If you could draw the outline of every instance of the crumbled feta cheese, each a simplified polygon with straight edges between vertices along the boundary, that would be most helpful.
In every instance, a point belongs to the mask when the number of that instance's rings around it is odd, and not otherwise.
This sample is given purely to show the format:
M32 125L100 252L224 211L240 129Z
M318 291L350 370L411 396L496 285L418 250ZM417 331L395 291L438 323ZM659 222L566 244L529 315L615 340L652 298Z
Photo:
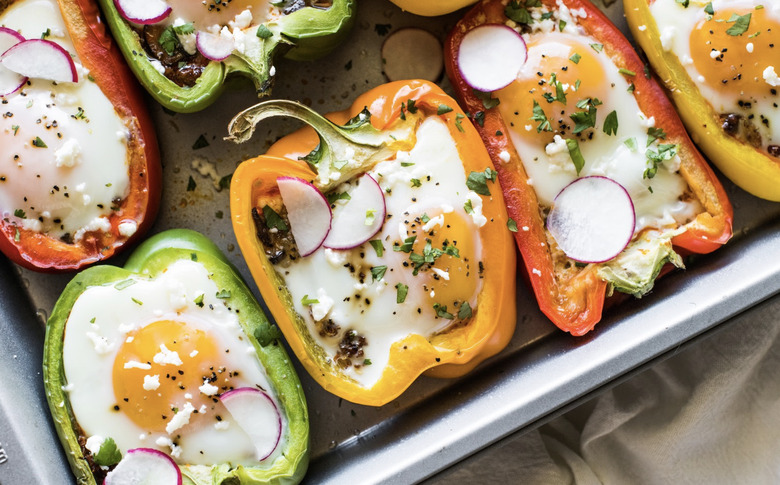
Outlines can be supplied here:
M246 29L251 25L253 18L251 11L249 9L245 9L245 10L235 16L234 20L228 22L229 26L234 29Z
M199 391L205 395L210 396L214 395L218 393L219 389L218 387L211 384L210 384L208 380L204 380L204 381L203 385L199 387Z
M97 231L108 232L111 228L111 224L108 218L104 217L95 217L85 226L79 229L74 235L74 240L77 242L81 241L87 232L93 232Z
M449 281L450 279L449 273L438 268L431 268L433 272L446 281Z
M269 76L272 77L275 75L276 71L276 70L275 66L271 66L269 70Z
M502 150L499 154L499 158L502 162L506 163L510 161L510 155L508 151L504 150Z
M154 355L153 360L156 364L163 365L174 365L179 366L183 364L177 352L169 350L164 344L160 344L160 352Z
M437 216L432 218L428 222L424 224L422 229L424 233L429 233L433 229L437 227L444 227L444 216L441 214Z
M316 322L324 319L331 310L333 308L334 300L328 296L324 288L319 288L317 291L317 297L318 303L312 304L311 307L312 317Z
M193 350L189 355L189 357L193 358L199 353L198 350Z
M483 215L482 210L482 200L480 196L473 191L470 191L465 198L471 202L472 208L471 216L474 223L477 227L483 227L487 222L487 218Z
M746 49L748 53L753 53L754 51L754 44L751 42L750 42L746 44Z
M662 47L665 51L670 51L672 48L674 43L674 39L676 35L676 27L668 26L664 27L660 34L660 39Z
M97 354L102 355L107 354L112 351L114 347L113 343L108 341L108 339L93 332L87 332L86 335L92 343L95 350Z
M342 268L345 263L346 265L348 253L344 251L333 250L325 247L324 251L325 257L329 264L330 264L335 268Z
M554 137L553 141L545 146L545 151L549 158L548 169L550 173L565 173L576 174L576 168L573 163L570 154L566 141L561 136L556 134Z
M647 27L646 25L641 25L637 27L638 30L642 32L646 31Z
M147 370L151 369L151 365L147 363L144 363L136 361L129 361L124 364L123 368L126 369L140 369Z
M74 385L71 383L68 384L64 386L61 386L62 391L65 392L70 392L74 389Z
M37 219L24 219L20 222L23 229L32 231L37 232L41 232L42 228L42 222Z
M186 402L183 408L179 412L175 413L166 426L166 431L169 435L181 428L189 423L191 414L196 410L190 402Z
M60 148L55 151L55 162L57 167L59 168L63 167L70 168L76 165L79 161L81 150L81 146L76 138L68 138Z
M719 57L722 54L721 51L720 51L716 49L712 49L710 53L710 57L713 59L715 59Z
M156 445L161 447L168 446L171 450L170 455L174 458L179 458L182 452L181 447L177 446L170 438L164 437L159 437L155 442Z
M541 271L535 268L533 268L532 271L532 273L538 276L540 276L542 275Z
M638 114L640 123L640 125L646 127L646 128L650 128L655 126L655 118L652 116L648 118L645 117L643 113L639 112Z
M230 423L227 421L222 420L224 421L219 421L213 425L216 430L224 430L228 429Z
M769 86L775 87L780 86L780 78L776 72L774 66L768 66L763 72L763 78Z
M156 71L162 75L165 75L165 68L164 66L158 59L150 58L149 61L152 66Z
M143 389L147 391L152 391L158 389L160 385L159 375L145 375L144 378Z
M94 435L89 437L86 441L85 446L93 455L96 455L99 451L105 439L104 437L98 435Z
M187 34L176 34L182 47L188 54L192 55L197 52L197 47L196 42L197 40L195 32ZM180 18L174 19L173 26L178 27L186 24L187 22Z
M138 226L135 221L122 221L118 226L118 231L121 236L128 238L132 236L136 233Z

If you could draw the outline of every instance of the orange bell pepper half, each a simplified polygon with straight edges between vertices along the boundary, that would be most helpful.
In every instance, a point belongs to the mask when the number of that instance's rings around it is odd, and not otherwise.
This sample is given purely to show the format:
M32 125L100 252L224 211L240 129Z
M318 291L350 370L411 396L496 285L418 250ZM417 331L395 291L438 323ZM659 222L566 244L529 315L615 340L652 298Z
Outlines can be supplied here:
M515 253L507 226L508 222L502 195L496 183L483 174L492 174L493 166L478 135L456 103L433 84L422 81L405 81L382 85L360 96L348 110L328 115L330 122L298 103L278 101L262 103L240 114L231 124L231 134L241 141L250 136L255 123L268 116L291 116L304 120L311 125L277 141L266 154L243 162L234 173L231 183L231 216L237 240L262 296L294 352L312 377L328 391L355 403L378 406L397 398L422 372L439 377L454 377L464 374L506 346L515 328ZM373 169L377 163L394 159L400 151L410 151L420 139L416 130L431 117L452 138L463 168L463 183L469 173L482 174L491 195L478 195L486 221L477 231L481 244L480 285L473 308L461 303L460 311L439 306L437 313L440 322L453 321L429 334L410 332L389 343L386 360L373 358L362 366L371 365L376 377L370 382L361 381L354 367L339 366L315 334L314 323L294 307L301 295L293 295L282 274L286 267L272 265L269 248L257 235L263 231L260 213L268 206L283 214L284 208L276 180L280 177L296 177L312 183L328 196L343 183ZM424 279L432 275L433 267L421 262L419 276L412 276L412 265L406 262L401 266L388 266L387 275L391 278L403 273L409 282L407 294L422 294L421 298L434 298L433 290L421 290ZM400 249L400 236L384 236L384 228L379 232L385 255L407 257ZM392 295L392 306L386 313L402 312L403 299L389 283L384 291ZM377 249L365 243L357 248L338 252L343 254L372 253ZM337 171L331 162L350 155L356 160ZM425 242L419 240L406 250L412 258ZM379 347L368 333L367 352ZM437 240L432 230L418 234ZM397 227L398 216L383 225ZM452 259L450 272L454 281L456 261ZM436 291L446 292L446 286L439 281ZM461 257L467 243L459 238ZM431 313L429 308L417 308L417 313ZM352 131L338 125L353 126L360 125ZM443 237L454 237L443 228ZM380 315L376 324L387 324ZM314 153L322 156L313 164ZM435 181L439 174L430 173ZM470 219L465 210L462 217Z

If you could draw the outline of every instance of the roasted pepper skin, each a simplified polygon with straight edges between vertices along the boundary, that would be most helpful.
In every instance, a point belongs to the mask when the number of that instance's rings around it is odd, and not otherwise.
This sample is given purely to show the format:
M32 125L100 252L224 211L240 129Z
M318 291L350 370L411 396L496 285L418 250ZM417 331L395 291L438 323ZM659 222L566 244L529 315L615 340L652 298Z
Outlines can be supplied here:
M727 134L721 127L719 116L711 105L702 95L687 73L678 56L662 47L659 30L649 8L650 0L624 0L625 15L634 38L643 50L653 68L666 87L694 141L721 172L740 187L755 196L772 201L780 201L780 159L771 157L767 154ZM639 30L638 26L645 26L645 30Z
M153 277L162 273L173 263L179 260L196 261L208 269L211 278L222 288L229 290L231 295L226 301L232 308L240 310L239 322L246 336L254 346L271 382L275 386L278 398L288 420L287 448L269 469L239 467L231 471L213 470L214 483L232 483L236 479L241 483L288 485L299 483L305 474L309 459L309 425L306 401L297 376L281 343L278 329L270 324L237 270L214 243L199 233L184 229L172 229L149 238L134 251L123 268L107 265L90 268L80 273L69 283L56 303L47 324L44 353L43 372L49 405L60 440L65 448L73 472L79 484L96 484L78 441L79 431L66 393L63 388L65 378L62 357L64 335L69 314L78 297L89 287L112 284L134 275Z
M426 0L422 1L416 0L389 0L405 11L422 16L438 16L450 13L475 3L478 0Z
M486 109L461 76L456 63L460 43L466 32L482 24L505 24L504 5L498 0L486 0L474 7L455 27L449 35L445 47L445 67L462 106L471 113L484 112L484 125L477 127L497 169L510 217L517 222L518 227L527 226L529 230L516 233L515 238L529 279L542 312L559 328L576 336L586 334L600 321L608 285L587 268L565 285L558 284L555 277L553 260L548 246L545 225L539 210L538 200L520 159L508 136L496 136L498 130L506 135L509 131L497 108ZM696 218L696 225L671 240L680 252L709 253L727 242L732 234L733 210L723 188L710 168L690 140L674 109L656 80L640 74L633 79L635 86L634 95L641 110L652 115L667 132L667 142L680 145L679 155L682 162L680 172L706 211ZM562 0L563 4L572 9L585 9L586 17L577 20L584 30L604 45L604 49L617 65L637 73L644 72L644 65L627 40L596 6L585 0ZM511 159L506 163L499 163L499 153L507 151ZM541 0L551 10L556 6L556 0Z
M128 145L128 171L130 179L128 194L118 210L110 215L111 231L104 233L91 233L78 244L68 244L56 238L0 222L0 250L14 262L28 269L41 272L57 272L72 271L107 258L137 240L151 227L157 214L161 193L161 165L155 130L147 110L143 94L119 51L104 27L97 5L89 0L59 0L60 9L80 60L125 122L130 134ZM139 225L136 233L128 238L120 236L117 225L124 220L133 220Z
M188 113L201 110L216 100L225 88L226 78L232 74L240 74L251 79L259 97L270 94L273 77L270 73L275 55L285 53L286 57L297 60L310 60L327 54L346 38L354 22L357 0L334 0L332 6L326 10L306 7L284 16L277 22L268 25L274 35L262 41L262 56L251 58L234 54L223 61L210 61L193 87L181 87L157 71L146 56L139 36L121 16L114 5L114 0L99 0L107 22L128 64L146 90L161 104L172 111Z
M290 176L313 180L316 176L306 164L296 158L310 152L318 144L318 137L311 128L307 127L278 140L265 155L243 162L234 174L231 183L231 212L234 231L243 254L266 303L297 357L313 378L327 391L355 403L374 406L380 406L396 398L422 373L436 377L458 377L468 372L485 359L497 353L507 345L514 331L516 318L515 299L515 253L506 225L507 221L500 190L492 190L493 196L483 198L485 213L494 220L480 229L485 265L484 284L473 320L466 326L428 338L415 334L393 344L388 365L379 381L370 389L364 388L323 363L314 348L304 322L295 312L289 293L267 257L261 242L257 238L251 211L266 186L277 193L276 180L278 176ZM358 97L349 110L330 114L328 118L338 124L344 123L367 107L371 113L371 122L376 129L386 129L399 117L401 105L411 99L420 110L435 115L440 103L454 109L442 117L448 124L462 158L466 171L475 170L481 171L491 164L477 133L468 123L463 123L464 132L460 132L455 126L456 116L463 114L454 101L435 85L425 81L400 81L379 86Z

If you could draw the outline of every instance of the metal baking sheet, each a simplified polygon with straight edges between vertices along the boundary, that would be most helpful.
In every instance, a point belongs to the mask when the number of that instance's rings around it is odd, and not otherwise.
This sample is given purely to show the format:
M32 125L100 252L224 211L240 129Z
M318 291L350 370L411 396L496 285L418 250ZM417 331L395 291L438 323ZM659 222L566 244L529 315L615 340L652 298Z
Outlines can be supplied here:
M358 406L324 392L299 365L298 370L308 399L311 422L311 464L305 483L411 483L423 480L513 432L528 428L551 414L666 353L780 291L780 205L753 198L721 177L735 208L735 237L723 250L691 260L686 271L669 274L643 300L629 300L611 309L592 333L577 339L558 331L538 310L534 299L523 281L517 286L518 329L506 350L457 381L420 378L400 398L380 408ZM152 233L175 227L189 227L207 234L236 265L260 298L235 241L230 222L227 190L219 189L219 179L232 173L241 161L261 153L280 136L299 126L296 122L273 120L260 126L251 142L238 146L222 141L228 121L235 113L257 102L250 84L239 81L213 106L195 114L171 114L149 101L161 143L165 187L160 215ZM71 275L44 275L0 264L0 361L7 373L22 375L30 385L15 399L9 386L0 387L0 483L66 483L70 475L49 423L40 382L41 327L32 328L44 321ZM359 93L384 82L380 47L387 33L408 26L424 27L442 39L464 12L436 18L423 18L404 13L385 0L361 0L355 30L345 46L312 64L279 60L274 97L299 100L322 112L346 108ZM619 1L604 10L626 31ZM195 150L191 147L202 134L210 146ZM192 177L196 189L186 191ZM29 304L21 295L20 287L29 298ZM122 255L111 263L123 264ZM440 84L448 91L446 78Z

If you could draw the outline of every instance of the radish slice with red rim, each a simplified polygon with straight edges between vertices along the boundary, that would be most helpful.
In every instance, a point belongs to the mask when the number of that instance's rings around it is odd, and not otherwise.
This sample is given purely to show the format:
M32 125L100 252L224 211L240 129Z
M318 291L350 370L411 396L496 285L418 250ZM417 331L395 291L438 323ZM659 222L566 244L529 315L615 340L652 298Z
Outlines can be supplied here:
M180 469L170 456L158 450L147 448L130 449L115 468L107 474L104 483L106 485L128 485L159 484L182 485L182 477Z
M334 249L350 249L365 243L381 229L386 215L386 208L384 194L378 183L367 173L354 180L354 185L348 193L351 198L344 203L337 203L333 212L330 232L323 243L324 247Z
M301 256L308 256L321 246L331 228L331 209L326 198L314 185L300 178L288 177L278 177L277 182L281 196L286 209L291 231Z
M4 67L0 63L0 96L6 96L15 92L21 88L28 79L24 76L19 74ZM14 30L4 27L0 27L0 56L13 46L25 40L23 36Z
M197 47L203 56L214 61L221 61L229 57L235 48L235 43L231 33L224 31L214 34L203 31L198 31L196 39Z
M220 400L228 411L236 423L250 438L255 448L258 461L262 461L269 457L277 447L280 441L282 432L282 419L277 407L271 397L263 391L252 387L243 387L226 392L220 396Z
M631 241L635 227L635 213L632 199L624 187L612 179L599 176L591 176L578 179L567 186L556 196L547 219L547 227L562 251L572 260L589 263L598 263L607 261L618 255Z
M75 65L69 53L57 43L43 39L27 39L11 47L0 56L0 64L6 68L22 76L59 82L78 82L78 77Z
M526 62L528 54L527 47L521 35L513 29L507 26L499 24L486 24L472 29L463 36L458 51L457 63L460 73L467 84L473 88L485 92L491 92L505 87L515 80L522 67Z
M115 7L121 16L132 23L144 25L157 23L168 17L173 9L163 0L114 0Z

